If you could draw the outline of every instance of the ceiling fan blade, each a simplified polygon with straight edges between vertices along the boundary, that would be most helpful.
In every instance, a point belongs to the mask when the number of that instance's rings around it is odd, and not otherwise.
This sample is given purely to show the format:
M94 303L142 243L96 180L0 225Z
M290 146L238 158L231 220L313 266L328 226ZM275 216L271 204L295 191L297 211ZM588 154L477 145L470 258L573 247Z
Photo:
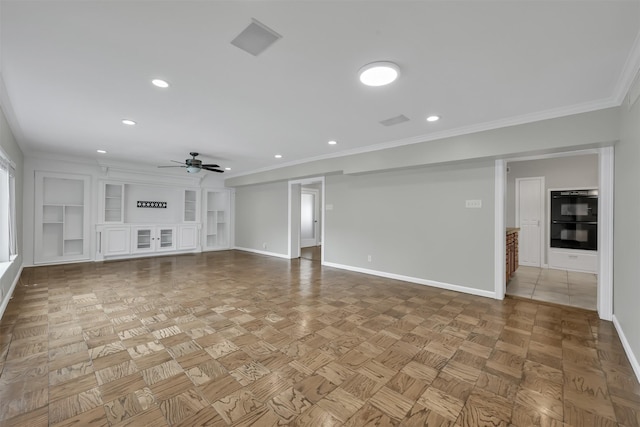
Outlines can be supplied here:
M172 166L156 166L159 168L167 168L182 167L187 167L183 165L179 166L175 166L171 165Z
M224 171L220 169L218 169L211 167L206 167L203 164L202 169L214 172L220 173L224 173Z
M186 163L184 162L176 161L172 160L169 161L176 163L182 164Z
M200 165L203 167L207 167L220 168L220 166L216 164L204 164Z

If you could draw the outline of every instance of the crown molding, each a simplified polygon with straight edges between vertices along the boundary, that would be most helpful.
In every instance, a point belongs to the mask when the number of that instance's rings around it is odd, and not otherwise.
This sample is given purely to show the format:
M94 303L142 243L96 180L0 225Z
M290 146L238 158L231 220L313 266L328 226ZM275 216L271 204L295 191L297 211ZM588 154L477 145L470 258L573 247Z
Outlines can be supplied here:
M224 178L233 178L251 175L327 159L337 158L394 148L409 145L429 142L454 137L536 122L546 120L553 119L620 106L613 98L599 100L522 115L438 132L382 143L320 156L312 157L288 162L274 166L256 169L252 171L235 174Z
M2 73L0 71L0 107L2 110L16 142L21 150L25 153L25 148L23 144L24 138L24 134L15 114L12 104L9 97Z
M629 54L618 79L612 97L616 104L617 105L621 105L624 100L640 69L640 32L638 32Z

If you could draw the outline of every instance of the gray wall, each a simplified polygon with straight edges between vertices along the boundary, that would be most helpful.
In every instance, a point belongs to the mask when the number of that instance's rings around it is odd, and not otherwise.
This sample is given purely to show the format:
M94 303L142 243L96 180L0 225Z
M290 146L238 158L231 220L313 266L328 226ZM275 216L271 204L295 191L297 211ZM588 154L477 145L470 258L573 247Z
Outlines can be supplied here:
M235 198L235 247L269 252L282 255L288 255L288 182L266 184L237 188ZM266 242L266 249L262 246Z
M634 108L629 112L624 104L621 110L621 136L620 141L615 147L614 229L614 313L623 331L636 358L636 364L640 356L640 311L637 306L640 301L640 269L638 265L640 258L640 193L639 189L640 177L640 102L636 102Z
M10 298L9 291L17 276L23 263L23 222L23 166L24 162L23 158L23 154L14 137L9 127L5 117L4 112L0 108L0 145L4 151L16 165L16 195L17 233L18 255L8 270L0 278L0 287L3 297L0 302L0 306L3 306L6 299Z
M460 165L435 166L399 171L350 176L329 176L326 180L326 204L333 205L333 209L325 212L325 262L334 263L494 292L494 168L493 161ZM466 209L464 201L469 199L482 199L482 209ZM368 255L372 255L372 262L367 262Z
M510 171L507 175L506 223L508 227L514 227L516 211L515 182L516 178L539 177L545 177L545 194L544 205L545 216L545 239L543 243L544 247L548 247L549 224L548 199L549 189L568 188L598 188L598 154L570 156L556 158L511 162L507 163ZM542 262L547 263L547 251L545 248L545 258Z

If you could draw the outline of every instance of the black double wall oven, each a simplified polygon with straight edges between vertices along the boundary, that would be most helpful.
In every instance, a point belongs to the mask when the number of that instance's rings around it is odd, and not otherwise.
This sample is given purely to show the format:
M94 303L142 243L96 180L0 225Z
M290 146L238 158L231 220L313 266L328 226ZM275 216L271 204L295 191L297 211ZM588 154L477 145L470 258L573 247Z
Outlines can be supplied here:
M564 248L597 251L598 217L598 190L592 189L588 190L551 191L550 247L555 248Z

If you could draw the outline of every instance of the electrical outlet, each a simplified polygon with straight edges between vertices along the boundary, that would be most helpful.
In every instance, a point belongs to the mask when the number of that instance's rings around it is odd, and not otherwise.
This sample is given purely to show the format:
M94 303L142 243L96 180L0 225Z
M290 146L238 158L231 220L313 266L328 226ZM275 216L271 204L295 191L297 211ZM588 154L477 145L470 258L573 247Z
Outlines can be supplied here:
M372 256L370 255L367 256L367 261L370 262L372 262Z
M482 206L482 201L480 200L466 200L465 205L466 208L481 208Z

